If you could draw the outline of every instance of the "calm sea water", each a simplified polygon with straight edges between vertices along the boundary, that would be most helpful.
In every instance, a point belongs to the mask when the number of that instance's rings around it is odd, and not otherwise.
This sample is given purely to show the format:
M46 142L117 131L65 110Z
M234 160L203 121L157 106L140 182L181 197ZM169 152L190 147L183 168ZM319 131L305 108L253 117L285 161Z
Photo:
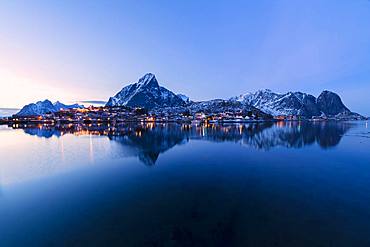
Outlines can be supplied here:
M370 246L370 130L365 122L328 122L324 123L292 122L293 123L193 126L176 124L105 126L80 126L70 125L57 127L43 126L0 126L0 246L7 246L285 246Z

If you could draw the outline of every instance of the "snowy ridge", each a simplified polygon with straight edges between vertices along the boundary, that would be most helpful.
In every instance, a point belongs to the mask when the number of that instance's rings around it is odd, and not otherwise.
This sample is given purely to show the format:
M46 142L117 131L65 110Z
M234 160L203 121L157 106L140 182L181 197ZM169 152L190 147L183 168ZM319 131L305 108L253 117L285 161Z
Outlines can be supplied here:
M229 100L220 99L198 102L190 101L189 97L182 94L176 94L164 87L160 86L154 74L148 72L136 82L126 86L114 96L109 98L105 106L112 107L119 106L138 107L145 108L153 112L168 113L179 113L188 112L193 113L202 112L206 112L211 114L225 112L251 112L257 115L269 118L272 116L301 116L307 118L318 116L337 117L343 119L349 119L352 117L361 118L362 116L352 112L344 105L339 95L329 91L323 91L317 99L312 95L300 92L277 93L267 89L257 91L253 93L249 93L228 99ZM41 115L51 112L56 112L62 109L82 108L84 107L77 104L71 105L66 105L58 101L53 104L48 99L27 105L16 115L20 116Z
M181 98L184 102L189 103L190 102L190 98L187 96L183 94L177 94L177 96Z
M214 112L252 109L274 116L301 116L309 118L316 116L347 116L354 115L342 102L338 95L329 91L325 91L317 98L310 94L299 92L276 93L268 89L260 90L256 92L244 94L227 100L219 99L200 102L191 102L187 96L180 94L175 94L164 87L160 87L154 74L149 73L140 78L138 82L125 87L118 93L109 99L107 106L119 106L142 107L153 110L164 112L177 112L183 110L193 112L203 111Z
M46 99L47 100L41 101L37 101L39 102L29 104L25 106L16 114L14 115L19 116L40 116L45 115L45 114L59 111L63 109L71 109L84 108L84 106L77 104L70 105L66 105L58 101L53 104L51 101Z
M232 98L229 100L240 102L244 104L253 106L267 113L277 116L282 115L282 116L295 115L308 117L324 115L329 116L335 116L339 114L352 114L349 110L342 102L338 95L329 91L325 91L317 98L309 94L298 92L290 92L283 94L275 93L268 89L260 90L254 93L249 93Z
M184 105L185 101L180 97L169 90L165 88L160 86L154 74L150 73L147 73L136 83L131 84L125 87L113 97L109 98L106 106L119 106L142 107L152 109L158 107L171 107Z

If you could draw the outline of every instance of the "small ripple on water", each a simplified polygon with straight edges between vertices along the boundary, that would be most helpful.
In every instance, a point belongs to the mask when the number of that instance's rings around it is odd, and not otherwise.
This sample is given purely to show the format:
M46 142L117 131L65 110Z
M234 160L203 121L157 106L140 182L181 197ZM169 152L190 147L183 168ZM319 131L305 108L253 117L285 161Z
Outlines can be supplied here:
M364 138L370 138L370 132L359 132L361 133L346 134L345 136L359 137Z

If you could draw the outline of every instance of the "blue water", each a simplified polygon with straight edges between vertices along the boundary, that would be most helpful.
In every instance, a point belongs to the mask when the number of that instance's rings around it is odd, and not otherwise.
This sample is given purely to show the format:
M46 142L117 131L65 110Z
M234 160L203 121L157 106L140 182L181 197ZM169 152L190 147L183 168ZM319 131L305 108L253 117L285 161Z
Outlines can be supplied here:
M293 122L291 123L193 126L176 124L152 124L113 126L26 126L0 127L0 246L295 246L370 246L370 130L365 122L331 122L323 123Z

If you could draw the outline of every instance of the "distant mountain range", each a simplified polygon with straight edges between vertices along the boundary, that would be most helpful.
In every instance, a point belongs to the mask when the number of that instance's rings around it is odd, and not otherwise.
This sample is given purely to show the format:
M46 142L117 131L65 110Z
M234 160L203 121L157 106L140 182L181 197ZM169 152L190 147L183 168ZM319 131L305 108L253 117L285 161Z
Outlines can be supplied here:
M23 107L16 115L17 116L32 116L43 115L47 113L53 112L57 112L63 109L65 109L84 108L84 106L82 105L77 104L69 105L64 104L58 101L54 103L48 100L43 100L45 101L37 101L39 102L29 104Z
M118 93L108 101L107 106L126 106L143 107L149 109L165 109L169 111L173 108L179 108L182 110L198 111L215 112L223 111L237 108L249 110L253 108L255 111L259 110L265 113L275 116L284 115L296 115L308 117L317 116L354 116L359 114L351 112L343 103L340 97L335 93L328 91L323 91L318 98L306 93L298 92L291 92L283 94L275 93L268 89L242 95L225 100L221 99L199 102L190 101L188 97L184 95L174 93L164 87L160 87L157 80L153 74L149 73L142 77L138 82L125 87Z
M326 116L343 116L356 115L356 113L352 113L343 103L340 97L335 93L328 91L323 91L318 98L306 93L298 92L290 92L283 94L275 93L267 89L265 90L260 90L254 93L250 93L231 98L230 101L240 102L244 104L253 106L265 112L275 116L284 115L296 115L308 117L325 115Z
M126 86L114 96L109 98L105 106L112 107L119 106L138 107L142 107L155 112L181 112L188 111L189 113L202 112L214 113L239 110L244 111L251 111L256 115L261 115L265 117L272 116L286 116L291 115L302 116L310 118L314 116L341 117L345 118L352 117L360 117L359 114L351 112L343 103L339 95L333 92L328 91L324 91L317 97L306 93L298 92L290 92L283 94L273 92L267 89L245 94L227 99L220 99L197 102L192 101L186 96L182 94L176 94L164 87L160 86L154 74L148 72L136 82ZM82 108L83 106L77 104L71 105L66 105L59 102L53 104L48 100L30 104L25 106L17 115L21 116L34 115L42 115L48 112L55 112L61 109Z

